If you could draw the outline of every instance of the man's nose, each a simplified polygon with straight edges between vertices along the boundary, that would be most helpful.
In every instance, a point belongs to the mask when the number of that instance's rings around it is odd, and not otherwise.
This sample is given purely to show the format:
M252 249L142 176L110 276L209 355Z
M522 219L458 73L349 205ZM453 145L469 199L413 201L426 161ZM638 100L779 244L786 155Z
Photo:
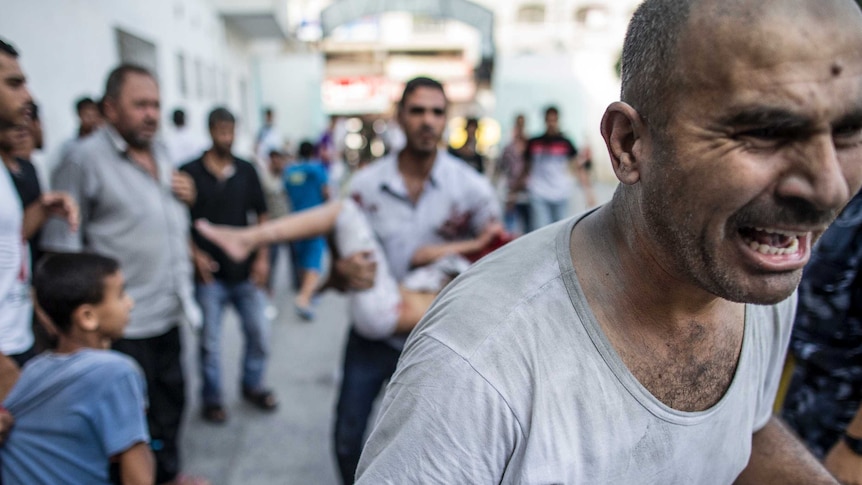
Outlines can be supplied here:
M851 196L847 178L836 149L831 134L826 133L814 136L796 146L790 155L793 160L792 168L779 186L779 195L786 197L803 199L822 210L829 210L843 207Z

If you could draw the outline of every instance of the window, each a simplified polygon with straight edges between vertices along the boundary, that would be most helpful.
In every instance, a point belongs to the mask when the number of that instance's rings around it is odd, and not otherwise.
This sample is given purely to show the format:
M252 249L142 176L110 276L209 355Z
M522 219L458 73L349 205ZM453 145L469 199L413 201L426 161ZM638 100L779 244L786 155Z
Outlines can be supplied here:
M608 26L610 18L610 15L606 7L601 5L590 5L579 8L575 12L575 22L589 29L595 30L602 29Z
M413 19L413 32L419 34L439 34L445 32L446 20L444 18L427 15L414 14Z
M222 73L222 85L221 83L222 91L221 95L223 103L230 103L230 77L227 70L223 70Z
M208 96L211 100L216 101L217 95L217 89L218 79L216 66L212 65L208 70Z
M119 55L121 62L134 64L146 68L158 79L156 46L152 43L120 29L115 29Z
M186 97L188 94L188 87L186 71L186 62L185 57L182 53L178 53L176 59L177 63L176 67L177 71L177 76L179 92L182 97Z
M537 24L545 22L545 6L541 4L527 4L520 7L517 12L517 21L520 23Z
M203 65L201 59L195 59L194 64L195 68L196 94L199 99L203 99L204 95L204 78Z

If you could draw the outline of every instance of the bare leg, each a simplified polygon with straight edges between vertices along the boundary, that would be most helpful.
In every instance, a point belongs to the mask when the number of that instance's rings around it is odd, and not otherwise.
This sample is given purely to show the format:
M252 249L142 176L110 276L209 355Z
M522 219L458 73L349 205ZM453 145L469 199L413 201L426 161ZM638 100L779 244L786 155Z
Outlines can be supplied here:
M342 208L342 202L334 201L303 211L298 212L258 225L241 228L219 225L214 225L205 220L196 220L195 227L199 233L217 245L232 259L239 261L245 260L252 251L261 246L277 242L288 242L326 234L334 230L336 219Z
M320 278L320 273L311 269L307 269L303 271L300 288L295 300L295 305L302 311L307 312L304 314L311 315L311 301Z

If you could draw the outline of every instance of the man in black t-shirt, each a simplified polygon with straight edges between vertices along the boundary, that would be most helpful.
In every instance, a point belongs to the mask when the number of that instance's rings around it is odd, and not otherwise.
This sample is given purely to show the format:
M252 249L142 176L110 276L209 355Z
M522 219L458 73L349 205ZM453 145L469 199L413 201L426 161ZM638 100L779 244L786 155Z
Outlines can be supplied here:
M576 174L584 195L587 209L595 205L595 197L586 165L587 157L579 155L573 143L561 133L559 126L559 113L557 107L551 106L545 110L546 131L543 135L530 139L527 143L524 154L524 168L516 188L525 188L529 196L531 211L531 230L539 228L567 217L570 209L570 200L575 188L575 176Z
M202 415L205 420L216 423L224 422L227 418L222 397L220 361L220 342L222 313L226 304L231 303L239 314L245 339L245 348L242 372L242 393L244 398L262 410L272 410L278 405L272 391L263 387L263 376L268 353L269 321L264 312L266 304L265 286L269 271L268 253L266 247L239 263L233 261L218 248L192 229L194 262L196 271L196 297L203 311L204 321L200 344L200 354L202 374ZM197 191L197 198L190 210L192 220L203 218L217 224L245 226L255 222L248 217L250 213L256 214L256 223L263 223L268 216L263 192L257 173L252 164L231 154L236 119L226 108L217 108L209 114L209 128L213 146L202 157L179 168L193 177Z

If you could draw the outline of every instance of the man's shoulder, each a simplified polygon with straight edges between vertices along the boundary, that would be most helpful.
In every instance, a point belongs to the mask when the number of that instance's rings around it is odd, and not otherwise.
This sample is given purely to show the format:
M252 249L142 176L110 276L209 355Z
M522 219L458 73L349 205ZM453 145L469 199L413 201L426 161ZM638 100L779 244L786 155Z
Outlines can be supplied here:
M238 157L234 156L234 163L237 169L237 170L252 171L256 172L255 164L245 159Z
M353 176L350 183L351 191L358 190L364 190L370 188L377 188L384 179L392 172L395 162L395 157L391 155L377 160L357 171Z
M203 159L204 158L200 157L182 164L177 168L180 170L191 174L196 173L200 173L204 169L203 164Z
M441 182L446 183L458 182L464 184L486 186L490 188L490 184L489 180L461 159L445 151L440 153L436 162L441 164L441 168L440 173L446 178Z
M494 340L499 344L508 345L506 335L516 337L532 330L528 327L548 325L552 312L547 308L549 300L568 299L556 251L557 229L548 228L523 236L501 248L479 261L444 289L411 337L430 337L440 341L462 355L472 355L480 347L488 344L488 336L494 334L501 338Z
M103 130L99 130L82 139L78 139L70 140L68 151L61 162L79 164L83 165L97 163L108 158L107 155L113 154L113 148L107 135Z

